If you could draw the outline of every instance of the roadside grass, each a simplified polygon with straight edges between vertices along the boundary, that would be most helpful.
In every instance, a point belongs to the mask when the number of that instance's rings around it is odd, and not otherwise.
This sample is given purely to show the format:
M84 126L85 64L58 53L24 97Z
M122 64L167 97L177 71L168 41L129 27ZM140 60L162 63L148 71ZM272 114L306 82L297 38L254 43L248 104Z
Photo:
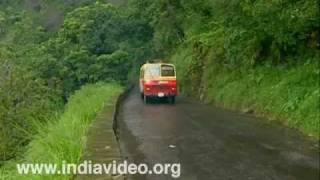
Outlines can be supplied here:
M231 73L223 73L218 76L212 76L208 83L212 83L206 91L207 96L206 101L211 102L216 102L226 107L238 109L250 109L258 114L262 114L272 119L285 119L284 123L301 130L307 134L317 135L319 131L319 86L317 83L316 70L313 65L304 65L302 66L289 68L288 70L262 67L257 68L248 73L237 72ZM227 77L230 80L226 82L221 81L221 76ZM217 86L214 84L216 83L220 84Z
M98 83L98 84L82 86L81 90L76 91L74 95L70 97L63 114L57 120L50 123L45 126L43 125L39 125L39 131L27 148L26 152L21 159L10 162L4 165L0 171L0 179L30 179L34 180L39 179L70 179L73 175L27 175L23 176L18 174L16 167L16 163L50 163L57 164L60 168L63 162L77 164L79 162L86 144L86 138L87 132L92 121L95 117L102 109L106 103L110 102L114 98L118 96L123 89L120 85L113 83L108 84Z
M201 80L200 84L196 86L192 84L193 79L190 73L193 68L194 59L195 55L191 48L183 48L171 58L177 67L180 90L185 94L191 96L198 98L204 102L214 104L228 108L251 112L266 117L271 120L277 120L289 126L300 130L305 134L319 138L320 126L319 122L320 96L319 78L320 74L319 70L319 66L316 58L310 60L303 64L296 64L284 66L277 66L265 64L250 68L238 67L229 67L217 62L221 59L209 54L201 60L205 62L200 74L197 74ZM197 87L195 91L193 87Z

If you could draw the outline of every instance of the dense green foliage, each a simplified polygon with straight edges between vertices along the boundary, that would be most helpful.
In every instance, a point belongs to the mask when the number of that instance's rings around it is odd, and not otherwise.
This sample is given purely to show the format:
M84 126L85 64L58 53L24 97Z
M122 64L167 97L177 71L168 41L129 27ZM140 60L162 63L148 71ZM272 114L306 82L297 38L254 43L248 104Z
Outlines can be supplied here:
M143 49L148 46L147 40L152 38L151 28L139 20L131 19L128 14L111 5L100 2L84 1L44 1L30 0L20 1L1 1L0 12L0 64L0 163L15 157L25 150L26 146L37 132L34 126L40 123L45 124L51 121L54 116L62 110L63 105L76 89L80 89L82 85L103 81L125 83L130 69L138 59L149 53Z
M51 34L41 27L40 21L34 17L34 12L26 8L24 9L20 1L1 1L0 12L0 71L1 69L0 79L0 166L3 160L7 160L14 157L19 152L24 151L23 147L25 147L32 138L32 136L35 132L35 124L42 123L46 123L62 106L62 101L61 90L53 85L49 79L44 79L39 77L36 70L31 68L26 64L35 59L45 59L49 55L44 56L37 52L40 43L48 39Z
M315 0L287 0L281 1L251 0L233 0L229 1L213 0L201 0L181 1L165 0L161 1L131 0L129 4L134 15L147 21L154 30L153 42L155 49L163 58L173 61L177 66L181 91L188 95L197 97L206 102L213 102L230 108L243 109L253 109L256 113L265 114L269 117L287 119L286 123L293 127L299 128L305 132L315 135L319 133L319 73L320 21L319 2Z
M12 158L16 152L21 150L16 146L24 146L31 138L29 134L30 133L34 132L34 123L40 123L46 121L46 119L50 119L50 117L56 108L59 97L57 96L55 91L47 87L41 79L34 79L33 74L27 71L13 65L8 62L4 62L0 68L0 82L1 86L0 93L1 98L0 111L0 137L1 141L0 148L0 156L6 159ZM9 89L11 91L5 91Z
M47 51L55 57L59 63L53 63L59 65L63 68L55 67L54 68L64 72L50 75L63 80L65 92L70 92L88 82L95 82L101 80L115 80L123 82L126 80L129 68L137 59L141 58L141 55L132 52L144 46L144 42L151 38L151 32L144 24L137 21L131 20L123 13L113 6L99 3L77 9L68 14L61 29L60 30L57 37L49 41ZM48 64L43 64L44 71L40 74L46 74L48 71ZM144 36L140 37L143 31Z
M60 165L64 162L72 163L76 164L80 162L86 142L86 138L87 132L92 121L95 117L102 109L106 103L114 102L114 99L121 93L122 89L118 84L104 84L101 83L97 84L84 86L73 95L70 98L66 106L63 114L55 120L44 126L39 124L38 129L38 133L28 146L23 158L21 159L19 163L26 163L48 162ZM6 165L0 175L0 179L33 179L31 180L40 179L70 179L71 175L67 176L67 175L58 177L56 176L43 176L34 175L22 176L17 174L15 161Z
M315 134L319 132L319 71L320 23L319 2L315 0L231 0L227 1L217 0L191 0L187 1L175 0L130 0L121 6L113 6L102 0L96 2L87 0L51 0L2 0L0 4L0 165L5 161L19 156L37 133L37 126L47 124L60 112L70 96L83 85L100 81L127 83L128 79L133 79L140 66L146 59L161 58L174 62L178 68L180 90L187 95L197 97L205 102L216 103L230 108L251 109L260 114L266 114L270 117L285 119L290 126L296 127L307 133Z
M190 1L186 2L167 0L161 1L131 0L134 14L148 20L155 31L154 40L156 47L162 47L169 54L173 52L176 46L182 42L199 46L214 46L215 50L221 57L221 61L231 64L248 64L253 65L263 61L269 60L278 63L286 61L288 56L303 54L308 53L309 47L313 48L309 53L313 54L319 40L319 9L317 0L309 0L305 1L299 0L294 1L290 0L281 1L249 0L234 0L228 1L212 0Z
M298 128L307 134L317 135L319 131L319 111L320 107L319 100L320 93L319 88L319 66L311 60L305 63L285 66L264 65L248 69L242 67L236 68L232 66L221 65L213 60L214 52L211 52L203 56L204 67L201 71L202 76L199 76L199 72L195 71L183 71L195 65L191 64L194 59L193 47L186 47L179 50L172 58L173 62L177 64L177 68L180 69L178 76L180 77L180 88L186 95L195 96L207 103L212 103L234 109L241 109L245 111L253 111L259 115L263 115L273 120L277 119L286 120L284 123L292 127Z

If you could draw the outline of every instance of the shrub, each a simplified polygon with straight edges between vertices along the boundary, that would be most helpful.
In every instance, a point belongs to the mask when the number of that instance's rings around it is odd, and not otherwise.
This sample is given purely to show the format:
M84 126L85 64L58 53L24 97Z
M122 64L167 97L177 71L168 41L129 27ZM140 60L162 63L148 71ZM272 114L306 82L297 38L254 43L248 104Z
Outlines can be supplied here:
M102 109L106 103L114 102L122 89L118 84L111 84L97 83L99 84L86 85L76 92L70 98L63 114L57 119L46 125L40 124L38 126L38 133L27 147L27 150L24 154L23 158L20 159L7 164L2 170L2 176L11 179L70 179L70 176L53 176L39 176L33 175L23 176L19 176L16 171L16 163L21 163L25 162L30 163L55 163L60 165L64 162L77 164L80 160L85 146L88 129L95 117Z

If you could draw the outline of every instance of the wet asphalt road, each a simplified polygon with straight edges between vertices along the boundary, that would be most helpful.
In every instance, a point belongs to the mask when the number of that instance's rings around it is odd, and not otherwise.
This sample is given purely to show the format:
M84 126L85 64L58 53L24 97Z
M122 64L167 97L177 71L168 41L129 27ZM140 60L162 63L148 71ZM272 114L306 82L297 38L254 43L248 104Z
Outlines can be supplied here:
M158 163L181 163L181 180L222 180L226 179L231 180L251 179L258 180L293 180L297 179L306 180L319 180L319 147L317 142L303 136L299 133L276 123L271 123L259 118L248 115L198 103L184 98L179 98L174 106L161 101L146 105L140 98L138 90L134 89L124 101L120 108L118 119L118 133L120 140L121 153L129 162L153 164ZM171 175L134 175L127 178L137 180L161 180L172 179Z

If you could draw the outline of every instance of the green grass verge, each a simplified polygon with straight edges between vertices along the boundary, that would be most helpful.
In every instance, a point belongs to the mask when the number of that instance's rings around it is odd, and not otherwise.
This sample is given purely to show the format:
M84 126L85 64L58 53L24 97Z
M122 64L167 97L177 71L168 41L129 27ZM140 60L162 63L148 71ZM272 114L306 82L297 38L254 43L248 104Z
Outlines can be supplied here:
M291 127L296 128L308 135L318 137L320 132L319 115L320 106L319 101L320 96L319 77L320 73L317 58L309 59L304 59L304 64L296 64L284 66L275 66L270 64L260 65L252 68L236 67L231 67L222 63L220 58L215 55L216 51L212 50L200 59L194 59L198 55L189 47L180 49L171 59L177 67L180 89L184 94L198 98L205 102L219 105L228 108L240 110L252 109L258 115L264 116L271 120L277 120ZM203 66L197 66L198 61L202 61Z
M70 179L72 176L67 176L31 175L22 176L17 174L16 167L16 163L55 163L59 165L64 161L77 164L82 156L86 141L86 137L90 124L97 114L101 111L105 104L118 96L122 90L122 87L116 84L106 84L100 83L93 85L87 85L83 87L70 98L65 108L65 112L57 120L39 128L39 132L28 146L27 151L24 155L24 157L19 160L7 163L0 171L0 179L4 179L8 180L13 179L28 179L32 180L51 179Z
M311 65L305 65L297 67L292 67L286 70L282 69L274 68L261 67L254 69L249 73L245 73L238 71L223 71L210 77L208 83L206 91L206 101L221 104L224 106L236 109L252 109L258 114L269 117L269 119L280 120L291 127L296 128L307 134L316 136L319 132L319 94L320 96L319 85L317 84L316 69Z

